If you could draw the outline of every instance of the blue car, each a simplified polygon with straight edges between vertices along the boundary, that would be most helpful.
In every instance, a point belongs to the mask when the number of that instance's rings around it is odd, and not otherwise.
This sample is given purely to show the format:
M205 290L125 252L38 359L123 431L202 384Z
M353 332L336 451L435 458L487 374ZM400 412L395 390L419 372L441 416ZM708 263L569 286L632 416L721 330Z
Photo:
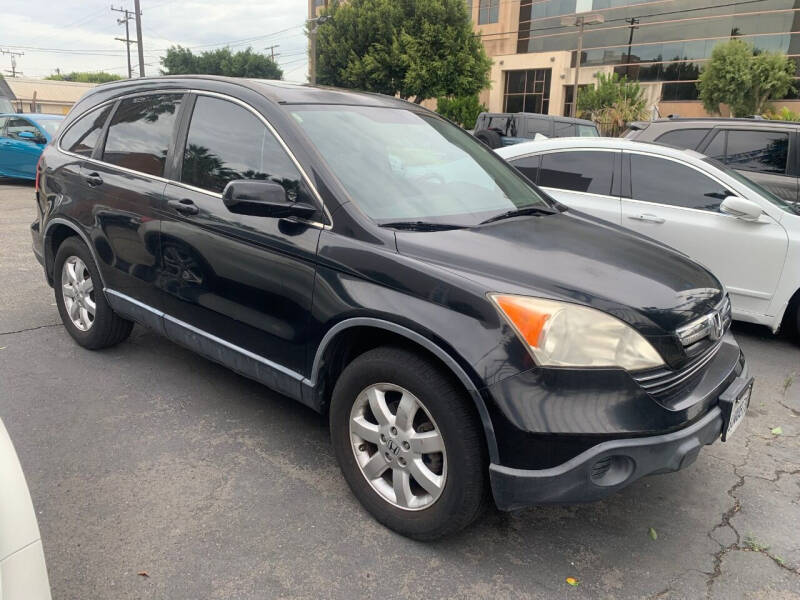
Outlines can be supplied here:
M44 114L0 114L0 177L5 177L35 180L36 165L45 146L52 139L63 120L64 116Z

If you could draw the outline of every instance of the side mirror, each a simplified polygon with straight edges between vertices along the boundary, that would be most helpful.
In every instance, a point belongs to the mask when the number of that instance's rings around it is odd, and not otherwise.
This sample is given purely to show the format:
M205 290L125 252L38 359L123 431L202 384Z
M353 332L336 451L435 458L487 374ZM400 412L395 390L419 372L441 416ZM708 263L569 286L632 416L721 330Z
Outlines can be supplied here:
M746 199L735 196L727 196L720 205L720 211L743 220L750 221L757 221L763 212L760 206L756 203Z
M243 215L281 218L292 217L309 218L316 212L316 208L311 204L304 202L293 202L288 200L285 189L280 184L266 180L235 180L228 183L223 191L223 202L230 212Z
M30 131L22 131L17 134L18 138L23 140L28 141L38 142L42 137Z

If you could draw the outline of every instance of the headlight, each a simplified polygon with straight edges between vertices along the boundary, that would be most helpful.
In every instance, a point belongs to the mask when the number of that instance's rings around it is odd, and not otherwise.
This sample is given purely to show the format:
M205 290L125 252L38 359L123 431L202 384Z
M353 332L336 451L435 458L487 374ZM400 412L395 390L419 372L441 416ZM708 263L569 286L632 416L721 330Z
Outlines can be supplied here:
M489 296L522 340L526 343L538 365L581 367L620 367L630 371L657 367L665 364L657 351L634 329L620 320L599 310L574 304L525 296L490 294Z

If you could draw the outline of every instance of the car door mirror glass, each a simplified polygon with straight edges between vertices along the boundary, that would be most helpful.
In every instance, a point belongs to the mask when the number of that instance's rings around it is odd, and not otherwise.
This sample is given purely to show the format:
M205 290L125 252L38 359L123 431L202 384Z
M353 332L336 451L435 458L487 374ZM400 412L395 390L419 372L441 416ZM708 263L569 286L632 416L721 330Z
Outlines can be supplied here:
M314 206L308 203L299 201L294 202L288 199L286 191L282 185L268 180L233 180L228 183L223 191L223 202L230 212L237 214L278 218L295 217L307 218L313 215L316 210Z
M762 213L761 207L756 203L746 199L735 196L729 195L723 201L720 206L721 212L748 221L754 221L758 220Z

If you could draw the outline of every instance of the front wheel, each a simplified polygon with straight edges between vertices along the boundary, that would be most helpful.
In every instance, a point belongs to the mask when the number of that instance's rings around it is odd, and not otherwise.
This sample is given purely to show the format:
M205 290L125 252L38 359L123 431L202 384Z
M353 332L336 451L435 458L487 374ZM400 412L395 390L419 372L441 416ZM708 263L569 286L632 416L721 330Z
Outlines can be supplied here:
M420 540L435 539L455 532L469 525L481 512L487 499L487 461L482 431L469 399L458 385L434 363L404 349L384 347L367 352L355 359L342 373L334 388L330 413L331 435L336 456L343 473L354 494L369 512L380 522L399 533Z

